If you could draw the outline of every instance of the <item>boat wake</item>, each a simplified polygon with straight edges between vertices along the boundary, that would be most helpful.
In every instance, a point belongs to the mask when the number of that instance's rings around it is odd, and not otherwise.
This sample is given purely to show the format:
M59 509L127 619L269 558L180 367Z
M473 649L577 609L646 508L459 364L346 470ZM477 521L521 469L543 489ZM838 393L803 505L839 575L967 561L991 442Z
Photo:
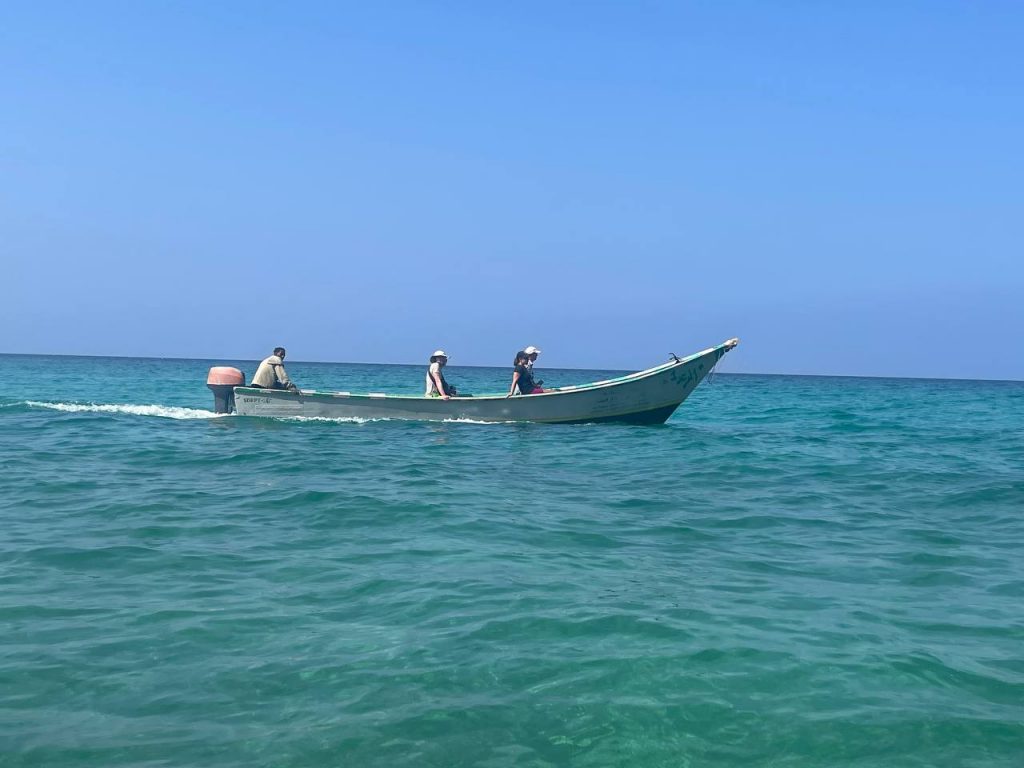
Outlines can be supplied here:
M516 422L510 420L508 421L489 421L466 418L446 418L441 420L442 423L472 424L479 425L486 425L490 426L506 424L515 424Z
M343 423L362 424L380 421L392 421L392 419L386 418L339 417L299 416L277 416L274 420L305 423Z
M76 403L25 401L25 405L34 408L41 408L72 413L97 413L120 414L156 417L181 420L221 418L230 414L220 414L207 410L182 407L154 405Z
M236 414L219 414L210 410L152 404L107 404L63 402L23 401L19 403L8 403L4 407L22 405L30 408L45 409L69 413L91 413L118 414L153 417L181 420L214 419ZM306 423L330 423L365 424L375 422L395 421L389 418L334 417L281 416L274 419L280 421ZM490 422L467 419L444 419L444 423L494 424L507 422Z

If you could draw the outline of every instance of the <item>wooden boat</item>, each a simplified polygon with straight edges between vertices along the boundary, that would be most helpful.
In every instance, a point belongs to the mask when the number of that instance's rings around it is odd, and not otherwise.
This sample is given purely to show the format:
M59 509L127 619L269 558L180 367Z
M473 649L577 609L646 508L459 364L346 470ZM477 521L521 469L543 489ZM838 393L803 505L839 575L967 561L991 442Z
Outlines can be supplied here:
M378 393L359 394L344 392L332 392L275 390L236 386L233 391L236 413L246 416L330 418L339 419L392 419L442 421L573 423L617 422L635 424L663 424L712 369L722 356L736 346L739 340L734 338L709 349L622 377L580 385L560 387L540 394L506 396L500 395L442 398Z

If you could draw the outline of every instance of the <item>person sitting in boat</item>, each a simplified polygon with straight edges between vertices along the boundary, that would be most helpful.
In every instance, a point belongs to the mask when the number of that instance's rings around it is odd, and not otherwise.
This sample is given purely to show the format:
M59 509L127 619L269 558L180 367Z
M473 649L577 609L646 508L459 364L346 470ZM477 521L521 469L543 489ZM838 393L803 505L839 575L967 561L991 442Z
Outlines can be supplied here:
M256 388L297 390L297 386L291 381L283 365L283 361L286 355L286 350L282 347L277 347L272 354L261 362L254 376L250 386Z
M426 397L439 397L446 399L457 394L455 387L448 384L445 379L442 370L447 363L448 358L444 350L436 350L430 358L430 362L426 376Z
M537 385L533 378L532 372L527 363L529 362L529 356L525 351L521 351L516 354L514 362L514 369L509 394L505 397L510 397L515 394L518 387L519 394L526 395L544 393L543 389Z
M530 345L523 350L528 357L527 366L532 374L533 372L534 364L542 351L534 346ZM543 384L543 381L535 379L535 385L539 387Z

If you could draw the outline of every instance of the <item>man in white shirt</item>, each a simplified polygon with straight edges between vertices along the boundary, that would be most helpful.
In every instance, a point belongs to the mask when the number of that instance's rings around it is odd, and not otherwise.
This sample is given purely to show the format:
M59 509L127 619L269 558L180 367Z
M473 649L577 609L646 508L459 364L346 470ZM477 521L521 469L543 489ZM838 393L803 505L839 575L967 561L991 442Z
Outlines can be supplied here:
M448 357L443 350L436 350L431 357L425 381L426 385L425 397L440 397L446 400L454 393L454 389L449 386L444 378L442 371L443 367L447 364Z
M297 390L296 386L289 378L284 368L283 363L287 351L281 347L276 347L272 355L264 359L260 364L250 386L258 388Z

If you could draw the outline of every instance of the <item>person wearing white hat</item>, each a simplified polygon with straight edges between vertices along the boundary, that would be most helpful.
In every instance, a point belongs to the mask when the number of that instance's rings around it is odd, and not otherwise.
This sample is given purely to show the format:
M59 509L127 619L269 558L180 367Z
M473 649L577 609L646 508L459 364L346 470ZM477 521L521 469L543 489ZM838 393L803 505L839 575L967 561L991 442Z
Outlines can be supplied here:
M526 366L532 375L534 365L541 351L541 350L532 345L526 347L523 351L528 357L528 361ZM535 383L538 387L544 383L539 380L535 381Z
M426 376L426 397L440 397L446 400L455 392L454 388L446 383L441 369L446 365L448 358L445 352L439 349L431 355L429 367Z
M525 351L518 351L515 358L513 374L509 392L505 397L511 397L517 393L523 395L540 394L545 391L533 380L532 373L527 366L528 356Z

